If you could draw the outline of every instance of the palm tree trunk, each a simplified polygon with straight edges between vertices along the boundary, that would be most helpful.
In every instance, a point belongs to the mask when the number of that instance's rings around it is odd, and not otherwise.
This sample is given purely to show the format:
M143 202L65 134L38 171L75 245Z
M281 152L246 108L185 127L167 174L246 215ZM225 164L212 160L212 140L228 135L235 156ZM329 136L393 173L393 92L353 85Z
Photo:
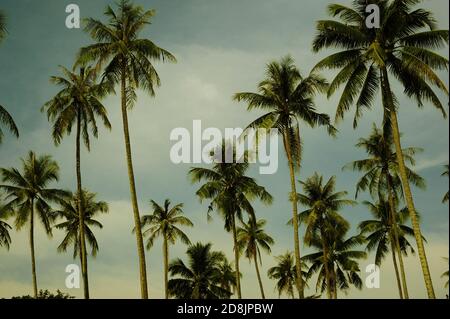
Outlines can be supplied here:
M234 246L233 249L234 249L235 263L235 270L236 284L238 299L242 299L241 288L240 279L239 258L239 254L237 238L236 224L234 211L232 217L232 230Z
M83 195L82 191L81 170L80 140L81 130L81 113L78 111L77 118L76 147L76 166L77 188L78 196L77 201L77 205L79 218L80 240L80 253L83 283L84 298L89 300L89 287L88 276L87 255L86 248L85 229L85 225L84 220L85 220L83 204Z
M33 199L31 199L30 224L29 243L30 241L31 259L32 273L33 293L35 299L38 295L37 280L36 266L35 257L34 236L34 203Z
M164 281L165 295L165 299L168 299L169 295L168 294L168 258L169 260L168 251L168 243L167 236L168 235L164 234L163 242L163 246L164 266Z
M301 270L300 244L299 237L298 209L297 206L297 196L295 176L295 172L292 157L289 136L288 138L287 133L284 133L283 136L286 153L288 160L289 169L290 173L291 189L291 198L293 210L293 217L294 239L294 250L296 266L296 284L298 291L300 300L304 298L303 280Z
M262 280L260 274L258 263L258 261L257 254L254 255L254 260L256 271L258 281L261 293L262 299L265 299L265 295Z
M331 279L328 262L328 257L327 259L328 254L328 250L326 244L324 240L322 240L322 247L324 260L323 261L324 263L325 275L327 290L327 295L328 299L332 299L332 294ZM323 239L323 234L322 237Z
M397 225L395 207L393 193L393 187L392 178L388 173L387 179L388 185L389 199L390 213L391 223L393 232L393 237L395 248L397 252L397 255L399 259L401 279L402 283L402 290L405 299L409 299L408 289L407 286L405 270L403 260L400 244Z
M333 299L338 299L338 292L337 285L336 272L333 266L332 277L332 285L333 289L332 296L333 294Z
M402 283L400 277L399 271L396 258L396 249L394 243L394 237L391 233L390 239L391 243L391 247L393 263L396 276L397 286L398 286L399 294L400 299L405 299L403 298Z
M126 96L126 61L122 61L121 88L121 106L123 125L126 153L126 157L128 172L132 206L135 226L135 230L139 263L141 295L142 299L148 299L147 277L146 270L145 252L144 248L143 239L140 220L135 183L134 173L132 161L130 138L129 133L127 109Z
M382 78L381 76L384 101L388 104L383 106L390 112L390 118L393 137L396 151L397 161L398 162L404 195L411 220L413 230L417 245L418 253L421 266L426 287L428 296L431 299L435 299L435 295L430 272L423 242L423 240L419 222L416 212L411 190L410 187L406 170L406 167L402 151L399 129L397 115L388 78L388 74L385 66L382 70Z

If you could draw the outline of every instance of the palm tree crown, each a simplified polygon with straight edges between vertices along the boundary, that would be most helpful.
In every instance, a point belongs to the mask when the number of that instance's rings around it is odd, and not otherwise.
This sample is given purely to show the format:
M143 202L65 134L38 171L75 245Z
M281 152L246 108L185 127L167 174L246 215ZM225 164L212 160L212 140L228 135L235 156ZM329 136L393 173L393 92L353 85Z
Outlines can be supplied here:
M171 262L169 268L170 273L173 278L169 280L169 291L171 295L181 299L229 299L232 293L228 290L223 288L222 279L221 266L226 260L224 254L220 252L212 251L212 245L198 243L188 248L187 252L188 258L188 264L185 264L181 259L177 259Z
M344 169L351 169L365 173L356 184L356 191L355 198L358 197L360 191L369 191L374 198L380 195L386 197L388 192L392 192L398 197L403 195L397 156L393 146L392 139L384 135L382 131L374 123L371 133L368 138L360 138L356 146L364 150L370 157L364 159L355 161L346 165ZM416 173L411 168L406 167L409 181L415 186L419 188L424 189L426 185L424 179ZM414 167L415 163L414 155L423 151L419 148L411 147L402 149L403 155L406 161ZM389 188L387 184L391 184Z
M333 232L336 224L340 224L347 225L348 223L340 214L340 210L346 206L356 204L355 202L344 198L348 193L345 191L335 192L336 179L333 175L324 185L323 178L317 172L305 181L300 181L304 190L304 194L298 194L298 198L300 203L308 208L299 214L299 221L306 224L305 239L305 243L309 245L314 236L320 231L323 237ZM292 220L288 223L292 224Z
M97 61L100 66L107 64L104 68L104 78L109 80L113 83L120 83L121 76L125 76L127 83L126 97L128 106L132 105L136 98L134 88L140 88L148 92L153 96L155 85L160 86L160 78L151 61L165 60L175 62L175 58L172 54L156 45L150 39L138 38L144 27L150 24L155 12L154 10L144 10L141 6L136 6L127 0L119 0L116 11L108 5L104 13L108 19L107 24L92 18L87 19L85 29L97 43L83 48L79 52L79 62Z
M249 111L256 109L260 109L266 113L250 124L249 127L262 128L276 128L282 136L289 135L292 156L296 167L300 166L300 142L299 120L303 121L311 127L320 126L326 126L331 134L337 132L330 123L330 119L327 114L317 113L314 98L317 93L323 92L328 88L328 84L325 79L314 73L306 77L302 76L300 72L296 67L291 56L286 56L279 62L274 61L267 65L266 78L258 84L258 93L246 92L234 94L234 99L238 101L243 101L247 103Z
M5 221L4 220L12 213L3 208L5 207L3 205L0 201L0 247L4 247L9 250L11 242L11 238L9 232L12 229L10 225Z
M318 273L316 287L316 291L323 292L328 289L327 285L331 285L330 289L332 293L332 298L336 299L338 290L348 291L350 284L361 290L362 286L362 280L359 274L360 270L358 260L366 258L367 254L363 251L355 250L355 248L365 242L365 238L361 235L345 238L348 228L337 226L335 230L332 232L332 236L328 235L325 239L320 237L320 235L315 236L311 241L311 246L315 248L317 252L304 256L304 260L311 263L308 274L309 279L313 274ZM331 280L327 281L327 277L325 267L330 272ZM324 260L325 253L322 248L327 247L326 258Z
M73 248L73 258L76 258L80 253L80 225L77 204L80 196L77 194L70 195L59 202L60 208L53 213L58 218L63 218L63 221L53 226L54 228L66 231L64 238L58 247L58 252L65 252L72 244ZM103 225L95 219L99 213L107 213L109 209L107 202L95 200L96 194L83 190L83 200L85 231L87 242L91 248L91 255L96 256L99 249L98 243L92 228L103 228Z
M445 109L430 85L434 86L448 94L445 84L439 78L433 70L447 70L449 60L431 51L443 47L448 41L449 35L448 30L438 30L432 13L423 9L412 8L422 1L418 0L407 1L403 0L375 0L371 2L380 7L381 25L379 29L366 27L366 0L354 0L352 6L348 7L338 4L332 4L328 6L328 13L338 20L321 20L317 22L318 33L313 43L313 49L317 52L326 48L336 48L340 51L329 56L318 63L314 69L319 70L325 68L341 70L329 86L328 95L331 96L340 86L345 85L336 113L336 120L342 119L352 105L356 103L356 110L354 120L354 126L356 126L364 108L371 108L381 84L381 70L385 68L403 85L405 94L416 99L421 107L424 101L429 101L445 115Z
M375 259L375 264L380 265L392 245L391 241L393 237L392 232L393 227L397 228L401 252L406 256L408 248L412 254L415 251L406 236L414 236L413 229L404 224L409 218L408 212L406 208L396 211L396 225L393 225L391 215L389 203L383 199L380 202L376 203L365 201L364 204L369 210L374 219L361 222L358 227L362 234L366 236L368 251L376 250Z
M170 208L170 199L166 199L163 206L161 206L153 200L150 201L153 209L152 215L145 215L142 217L143 237L148 237L147 242L147 247L148 249L152 247L155 239L160 236L166 238L170 244L175 244L176 239L180 239L184 244L189 245L191 244L188 236L176 225L193 227L193 224L187 217L183 216L183 204L178 204Z
M296 271L295 260L292 252L286 252L285 254L275 257L277 262L276 266L270 268L267 273L268 277L271 279L277 280L276 285L276 289L279 295L285 294L291 298L294 298L294 289L296 282ZM302 268L306 269L306 264L302 261ZM306 277L307 272L302 271L302 276ZM304 282L306 282L305 278Z
M72 130L72 126L79 121L82 138L84 143L88 150L90 149L90 131L97 139L98 131L97 118L101 119L105 127L110 129L111 125L108 119L106 109L100 101L100 99L113 90L111 84L106 82L99 84L95 82L97 77L95 68L89 67L80 67L79 74L72 72L66 68L61 66L60 68L64 76L52 76L50 81L62 89L49 101L41 109L46 112L49 120L53 122L52 134L55 144L59 144L65 134L69 135Z

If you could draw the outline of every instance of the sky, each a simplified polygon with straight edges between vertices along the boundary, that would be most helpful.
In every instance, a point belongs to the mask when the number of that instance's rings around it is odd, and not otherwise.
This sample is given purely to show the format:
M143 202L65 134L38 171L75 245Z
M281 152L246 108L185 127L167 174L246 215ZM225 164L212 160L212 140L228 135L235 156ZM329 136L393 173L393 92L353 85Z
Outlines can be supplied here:
M229 128L244 127L257 116L259 112L247 112L245 105L231 100L234 92L255 91L257 83L263 79L266 63L290 54L304 75L327 53L314 54L311 50L315 21L326 18L326 7L331 0L298 1L290 0L135 0L146 8L157 9L151 25L141 33L175 55L178 60L176 64L155 63L162 82L153 99L141 91L129 117L137 190L141 214L150 214L150 198L161 203L168 197L174 203L184 203L184 213L194 222L195 228L185 230L192 242L212 242L214 250L223 250L232 261L232 236L223 230L223 224L218 215L209 223L206 217L207 203L200 203L194 194L199 185L192 185L187 175L191 164L173 164L168 157L172 146L169 136L173 128L186 128L191 132L193 120L201 120L203 127ZM75 151L74 136L66 137L58 148L51 139L49 123L40 109L58 90L48 82L50 76L59 74L58 64L71 68L78 49L92 42L82 29L67 29L65 7L72 2L79 5L82 17L102 18L104 7L114 1L0 0L0 9L6 13L8 20L8 36L0 46L0 102L12 115L18 124L21 135L19 141L7 134L0 148L0 167L20 167L20 159L30 150L43 154L51 154L60 165L61 175L58 187L75 190ZM133 224L122 132L119 96L111 95L104 100L112 126L112 132L101 129L98 140L92 143L91 152L82 151L83 186L96 193L98 199L109 202L110 212L98 218L105 227L95 232L101 249L96 258L89 258L90 291L93 298L138 298L140 293L135 238L131 231ZM449 187L447 179L440 176L449 157L448 140L449 122L429 104L420 110L413 101L403 96L398 83L393 83L401 104L399 119L403 146L421 147L425 151L418 155L415 168L427 181L427 190L413 190L417 208L421 215L423 233L427 240L426 250L437 297L444 298L447 292L440 275L449 268L443 257L448 257L449 237L448 206L440 202ZM373 110L365 113L357 129L352 129L352 113L338 125L339 132L336 138L329 137L323 128L312 129L302 126L304 148L302 168L298 177L302 181L318 170L326 179L336 175L338 190L345 190L353 197L359 174L341 169L344 165L365 156L364 152L355 148L358 138L368 136L373 123L381 124L379 99ZM276 263L274 257L293 249L293 230L285 224L292 216L288 195L290 189L287 163L280 144L279 167L275 175L260 175L253 167L249 173L274 196L274 203L267 207L255 202L258 217L268 220L266 230L275 240L271 255L263 254L262 275ZM11 250L0 249L0 298L31 293L31 270L27 230L13 231ZM82 298L82 289L65 288L66 265L74 263L71 252L62 254L55 251L64 234L56 230L50 239L39 225L36 232L36 251L39 288L63 291ZM398 298L398 293L391 259L389 255L381 267L381 286L377 289L352 289L341 298ZM162 245L158 239L152 249L146 252L150 297L163 298ZM417 255L408 257L405 262L410 297L425 298L426 292ZM259 293L254 266L243 258L241 262L243 298L258 298ZM441 28L449 29L448 0L425 0L422 5L434 12ZM363 204L342 210L342 214L353 226L348 235L355 235L357 224L371 216ZM338 99L338 94L329 99L320 95L316 100L318 109L333 116ZM179 243L170 247L170 258L185 258L186 246ZM275 283L263 275L266 296L276 298ZM363 281L367 276L364 268L375 261L372 253L361 265ZM314 294L315 282L311 282L306 294ZM302 255L312 250L302 245ZM442 76L448 85L448 72ZM360 202L369 198L365 195L358 198ZM444 105L449 98L441 96ZM330 80L333 73L326 73Z

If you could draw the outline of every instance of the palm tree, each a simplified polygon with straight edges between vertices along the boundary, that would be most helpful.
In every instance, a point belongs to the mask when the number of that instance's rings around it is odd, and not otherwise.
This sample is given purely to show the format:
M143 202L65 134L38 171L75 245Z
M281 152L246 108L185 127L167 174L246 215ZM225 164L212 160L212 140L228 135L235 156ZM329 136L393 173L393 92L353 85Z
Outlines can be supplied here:
M363 109L371 107L381 86L383 109L385 113L385 133L393 137L403 190L415 235L419 257L429 298L435 298L435 296L419 224L409 183L405 162L402 151L397 114L397 100L391 88L389 75L393 75L402 85L407 96L415 98L421 107L426 100L430 102L446 116L444 108L432 87L436 87L448 95L448 89L434 71L448 69L448 60L432 51L448 45L449 34L448 30L438 30L432 13L426 10L413 8L422 0L381 0L371 1L380 8L380 28L372 29L366 27L366 0L355 0L351 7L332 3L328 8L330 15L339 19L317 21L318 33L313 43L315 53L325 48L339 49L340 51L329 56L316 65L315 70L326 68L341 70L331 84L328 93L329 97L345 82L345 87L337 107L336 120L342 119L345 112L356 103L355 127Z
M184 244L189 245L191 244L189 239L185 233L179 228L176 226L193 226L193 224L187 217L183 216L183 204L181 203L176 205L171 208L169 199L166 199L163 206L161 206L152 200L150 201L153 211L151 215L146 215L142 217L141 222L144 237L148 237L147 242L147 249L150 249L153 245L156 238L160 236L163 238L164 273L165 297L167 300L169 296L168 289L168 284L169 244L175 244L176 239L180 239ZM149 227L146 230L145 227Z
M48 186L53 182L57 182L59 178L59 168L56 162L48 155L38 156L30 150L26 158L22 159L22 172L15 168L6 169L1 167L0 172L3 182L8 183L0 185L0 190L5 192L6 196L6 202L5 209L14 211L16 216L15 225L18 231L29 221L29 239L30 247L34 297L37 297L38 293L35 254L34 236L35 218L37 216L41 222L46 232L50 237L52 233L51 224L54 218L51 212L51 202L57 202L69 194L65 191Z
M312 127L324 125L328 127L328 132L333 135L336 131L330 123L330 119L328 115L316 112L314 98L317 93L325 91L329 85L324 79L316 74L312 73L307 77L303 77L294 64L292 57L286 56L279 62L274 61L267 65L266 79L258 84L258 93L245 92L235 94L234 99L238 101L244 101L248 103L248 110L259 109L267 112L248 126L254 128L276 128L282 137L290 171L291 191L290 199L293 207L294 239L297 280L296 284L300 298L304 298L300 261L300 249L297 214L298 216L295 180L295 173L300 169L302 140L300 134L299 120L301 120Z
M66 252L69 247L73 245L73 258L80 257L80 262L83 263L81 251L82 244L78 208L78 204L80 200L80 196L78 193L70 195L59 202L60 208L54 212L56 218L63 218L63 221L53 226L54 228L62 230L65 232L65 236L58 247L58 252ZM96 200L96 194L83 190L83 201L85 238L91 249L91 255L95 257L99 249L98 243L92 228L103 228L103 225L94 218L100 213L107 213L109 209L107 202Z
M304 256L304 260L311 263L308 274L308 278L311 278L313 274L318 273L316 287L316 291L324 292L331 284L331 298L337 299L338 290L346 291L352 285L361 290L362 285L362 281L359 275L360 270L357 259L365 259L367 255L364 251L354 250L354 247L363 244L365 240L364 236L359 235L344 239L349 227L337 223L334 231L328 234L325 239L318 234L311 239L310 246L316 248L317 252ZM327 248L327 254L323 251L324 241ZM327 271L330 273L331 280L327 281ZM327 258L322 257L327 256Z
M19 137L19 134L18 129L12 117L7 111L5 108L0 105L0 124L2 124L6 126L11 133L17 137ZM6 35L7 31L6 30L6 18L3 12L0 9L0 43ZM3 136L4 135L0 125L0 144L1 144Z
M442 174L441 176L445 177L446 176L448 180L449 172L449 165L445 165L445 170ZM445 203L449 201L449 192L448 190L446 194L445 194L443 199L442 202Z
M41 111L46 111L49 121L53 122L52 134L55 144L59 145L64 135L69 135L72 131L72 126L76 125L76 138L75 142L76 150L76 167L77 193L83 195L82 189L81 170L81 137L87 149L90 150L90 131L96 139L98 135L97 118L99 118L108 129L111 129L106 110L99 99L112 90L111 86L108 82L96 84L96 73L95 69L91 67L81 67L78 74L70 71L64 67L60 67L64 76L55 76L51 77L51 82L62 89L49 101L42 107ZM84 294L85 299L89 299L89 290L87 266L87 257L84 221L85 215L83 205L84 201L81 197L77 204L79 218L81 242L81 254L80 254L83 278Z
M348 168L365 173L357 183L355 198L357 198L359 192L368 190L374 199L378 198L379 200L387 197L391 212L392 225L396 225L396 202L403 196L401 180L398 162L391 136L387 136L379 129L374 124L369 138L361 138L355 147L365 150L369 157L361 160L355 161L345 166L344 169ZM401 298L409 298L403 261L400 246L399 236L397 233L397 227L393 227L393 231L391 233L395 249L399 260L401 277L402 289L400 293ZM407 166L405 166L409 182L421 189L425 189L425 180ZM404 159L412 165L415 165L414 155L422 151L421 149L411 147L402 149Z
M278 290L279 298L283 293L285 294L293 299L295 298L294 293L294 287L297 281L296 278L297 275L295 259L292 252L286 252L285 254L275 257L277 264L276 266L270 268L267 273L268 277L271 279L277 280L276 287L277 292ZM302 271L303 281L306 287L306 280L305 278L307 273L304 271ZM306 268L305 262L302 262L302 268Z
M349 205L355 205L355 202L344 198L348 192L335 192L335 186L336 182L334 176L329 179L324 185L323 181L323 177L316 173L304 182L300 181L304 190L304 194L298 194L297 197L300 203L308 208L298 215L299 222L306 225L305 235L304 240L306 245L311 245L314 238L319 235L322 242L322 248L324 264L324 272L328 298L331 299L333 292L331 283L332 279L332 270L328 269L328 263L329 253L327 243L334 235L334 231L337 229L336 225L339 224L343 227L347 227L348 223L339 213L342 208ZM288 222L292 225L292 219Z
M189 247L187 251L188 261L187 265L180 259L173 260L169 266L170 275L175 278L170 279L168 283L169 294L179 299L229 299L232 293L228 290L221 287L221 265L226 262L226 258L224 254L220 252L212 251L212 247L211 243L205 244L198 243Z
M136 6L127 0L120 0L116 12L109 5L104 13L108 20L106 23L92 18L87 19L85 31L89 33L96 43L81 49L79 53L79 59L82 63L86 61L98 61L98 67L108 64L104 69L103 78L115 84L120 84L122 116L127 166L129 178L131 200L132 204L139 261L141 292L142 298L147 299L148 295L145 254L142 233L140 226L140 219L132 158L128 118L128 109L132 107L137 98L136 89L141 88L154 97L154 87L160 85L160 79L151 61L175 61L174 56L167 51L155 45L150 39L138 38L144 27L150 24L150 20L155 14L154 10L144 10L141 6Z
M265 299L265 295L258 264L259 262L262 266L261 252L261 248L268 253L272 252L270 246L274 244L273 238L268 235L264 230L264 226L266 225L266 220L262 219L255 221L251 218L248 223L244 223L242 227L237 228L237 235L238 245L241 251L245 250L245 257L249 259L249 261L253 260L255 267L262 298Z
M1 219L5 219L12 213L4 209L4 204L3 206L1 202L0 204L0 247L5 247L9 250L11 242L11 238L9 232L12 228L11 227L7 222Z
M227 151L232 152L234 160L236 156L236 151L234 147L230 149L231 146L224 142L220 145L222 158L219 162L214 164L212 169L206 168L192 168L189 172L193 183L205 181L205 183L197 190L196 194L201 201L207 199L211 200L208 210L208 218L210 218L210 214L214 209L221 215L224 220L224 227L227 232L231 232L233 237L233 244L235 268L235 273L237 285L237 298L242 299L240 280L239 257L239 252L237 236L237 224L236 219L243 220L243 212L248 213L250 217L254 218L255 214L252 206L250 200L255 198L259 199L266 204L271 204L272 200L272 196L252 178L245 175L249 167L246 158L241 164L236 160L232 163L226 163L225 159ZM211 152L211 157L218 156L218 149Z
M395 218L392 218L392 212L389 202L382 198L377 204L366 201L363 203L369 210L374 219L361 222L358 227L362 235L366 235L367 245L367 251L376 251L375 258L375 265L380 266L387 253L391 250L394 268L397 280L400 298L407 297L406 281L406 277L401 254L406 256L408 247L413 254L414 250L406 236L414 236L413 229L403 224L408 220L409 214L406 208L399 211L395 208ZM401 264L401 276L399 272L396 259L396 254ZM393 236L395 231L397 237ZM398 239L398 249L396 242Z

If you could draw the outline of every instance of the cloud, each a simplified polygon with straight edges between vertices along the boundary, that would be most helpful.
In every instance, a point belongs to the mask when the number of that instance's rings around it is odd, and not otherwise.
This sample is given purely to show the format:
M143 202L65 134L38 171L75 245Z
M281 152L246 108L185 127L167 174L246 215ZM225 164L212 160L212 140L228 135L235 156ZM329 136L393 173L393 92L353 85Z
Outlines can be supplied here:
M448 154L441 154L434 158L425 158L419 159L414 167L416 171L422 171L431 168L438 167L443 168L441 167L448 163L449 159Z

